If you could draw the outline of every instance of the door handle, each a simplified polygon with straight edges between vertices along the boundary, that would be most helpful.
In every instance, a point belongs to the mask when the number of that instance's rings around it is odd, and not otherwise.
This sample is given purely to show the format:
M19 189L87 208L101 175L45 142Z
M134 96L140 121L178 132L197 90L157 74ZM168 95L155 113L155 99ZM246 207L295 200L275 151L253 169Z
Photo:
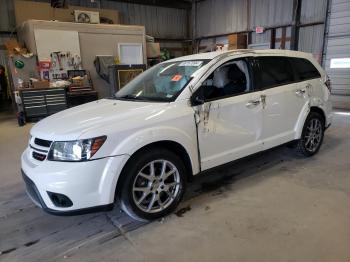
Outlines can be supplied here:
M300 89L295 91L296 95L302 96L303 95L307 92L306 91L305 89Z
M255 106L259 105L261 101L260 102L260 98L259 100L251 100L246 103L246 106L249 107Z

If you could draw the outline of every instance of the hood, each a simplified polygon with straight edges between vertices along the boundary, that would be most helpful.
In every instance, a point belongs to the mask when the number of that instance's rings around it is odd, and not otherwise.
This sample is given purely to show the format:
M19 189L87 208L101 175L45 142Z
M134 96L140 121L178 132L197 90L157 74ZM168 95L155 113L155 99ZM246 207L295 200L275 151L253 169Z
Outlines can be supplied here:
M97 101L92 102L65 110L50 116L40 121L34 126L30 132L32 136L41 138L43 139L60 141L69 140L75 140L82 136L85 132L100 128L109 124L123 121L127 121L136 117L139 118L140 116L145 117L150 116L158 112L168 105L168 103L136 102L138 101L126 101L110 99L102 99Z

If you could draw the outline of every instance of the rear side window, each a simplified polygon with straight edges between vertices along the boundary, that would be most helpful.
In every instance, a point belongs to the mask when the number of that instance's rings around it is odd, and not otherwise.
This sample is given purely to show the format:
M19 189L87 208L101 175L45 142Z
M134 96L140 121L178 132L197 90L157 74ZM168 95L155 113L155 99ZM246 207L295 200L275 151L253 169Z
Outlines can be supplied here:
M322 76L320 74L319 72L315 67L309 60L301 58L290 58L291 62L296 73L299 81L304 81L310 79L318 78Z
M258 57L257 60L259 63L259 68L258 72L259 76L258 78L260 83L260 88L265 89L277 86L284 85L294 82L294 76L292 68L290 63L287 57Z

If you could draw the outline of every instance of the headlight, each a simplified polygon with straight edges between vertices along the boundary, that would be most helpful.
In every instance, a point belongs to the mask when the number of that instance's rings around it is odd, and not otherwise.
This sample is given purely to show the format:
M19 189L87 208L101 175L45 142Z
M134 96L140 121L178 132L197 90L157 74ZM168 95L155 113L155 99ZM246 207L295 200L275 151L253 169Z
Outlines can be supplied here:
M106 140L106 136L102 136L100 137L73 141L53 142L48 156L48 160L57 161L82 161L89 160L100 148Z

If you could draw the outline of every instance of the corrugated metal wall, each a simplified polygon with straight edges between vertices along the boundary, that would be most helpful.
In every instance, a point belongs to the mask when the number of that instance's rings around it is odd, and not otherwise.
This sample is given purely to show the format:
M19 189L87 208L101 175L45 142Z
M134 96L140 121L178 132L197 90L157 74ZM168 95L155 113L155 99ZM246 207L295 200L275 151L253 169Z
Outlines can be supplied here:
M254 30L256 26L262 26L266 28L288 26L292 25L293 13L293 0L206 0L198 3L197 37L210 36L239 32L240 31ZM299 41L298 44L299 50L313 53L316 58L320 60L322 53L324 30L324 25L320 24L300 27ZM324 22L326 16L327 0L302 0L301 13L300 20L301 24L307 24ZM262 34L251 33L251 44L265 44L267 47L271 39L271 30L268 29ZM247 9L249 5L249 23L247 20ZM286 48L289 48L289 42Z
M274 27L284 25L288 25L292 23L293 0L251 0L250 9L250 29L254 29L257 26L270 27Z
M144 25L146 29L146 33L155 37L162 38L188 38L187 17L186 9L178 9L143 5L103 0L98 3L91 3L90 1L82 0L71 0L68 2L72 5L76 5L90 7L98 7L108 9L115 9L119 11L121 15L121 21L123 24L140 25Z
M116 2L112 2L108 1L109 5L114 4L116 5L116 9L120 11L122 15L122 22L126 24L130 24L145 25L147 34L149 34L155 37L164 38L188 38L189 34L188 33L187 11L183 9L177 9L161 7L147 6L132 4Z
M206 1L199 2L197 6L198 17L197 22L197 37L200 37L225 34L253 29L257 26L271 27L274 26L289 25L292 21L293 0L250 0L250 5L249 10L250 14L249 25L248 22L248 0L204 0Z
M318 22L323 22L325 18L327 10L327 0L302 0L301 12L301 16L300 19L302 24Z
M324 38L324 24L318 24L316 25L312 25L300 28L299 35L298 49L301 51L313 53L316 59L321 63L322 54L322 50ZM301 24L306 24L324 22L325 20L327 9L327 0L302 0L301 13L300 20Z
M341 100L347 102L347 106L350 107L350 68L330 68L330 63L331 59L338 58L350 58L350 0L332 0L331 5L331 12L330 14L327 32L326 52L325 65L327 72L331 79L332 83L332 94L340 96L343 98L337 97Z
M197 4L197 37L201 37L206 36L224 34L234 32L243 31L247 30L247 9L247 0L205 0Z
M255 32L251 33L251 43L253 44L257 44L270 43L271 37L271 30L267 30L262 34L256 34Z
M298 49L301 51L306 52L313 53L316 59L320 62L321 62L322 52L324 33L324 25L315 25L313 26L309 26L300 28L299 35L299 40Z

